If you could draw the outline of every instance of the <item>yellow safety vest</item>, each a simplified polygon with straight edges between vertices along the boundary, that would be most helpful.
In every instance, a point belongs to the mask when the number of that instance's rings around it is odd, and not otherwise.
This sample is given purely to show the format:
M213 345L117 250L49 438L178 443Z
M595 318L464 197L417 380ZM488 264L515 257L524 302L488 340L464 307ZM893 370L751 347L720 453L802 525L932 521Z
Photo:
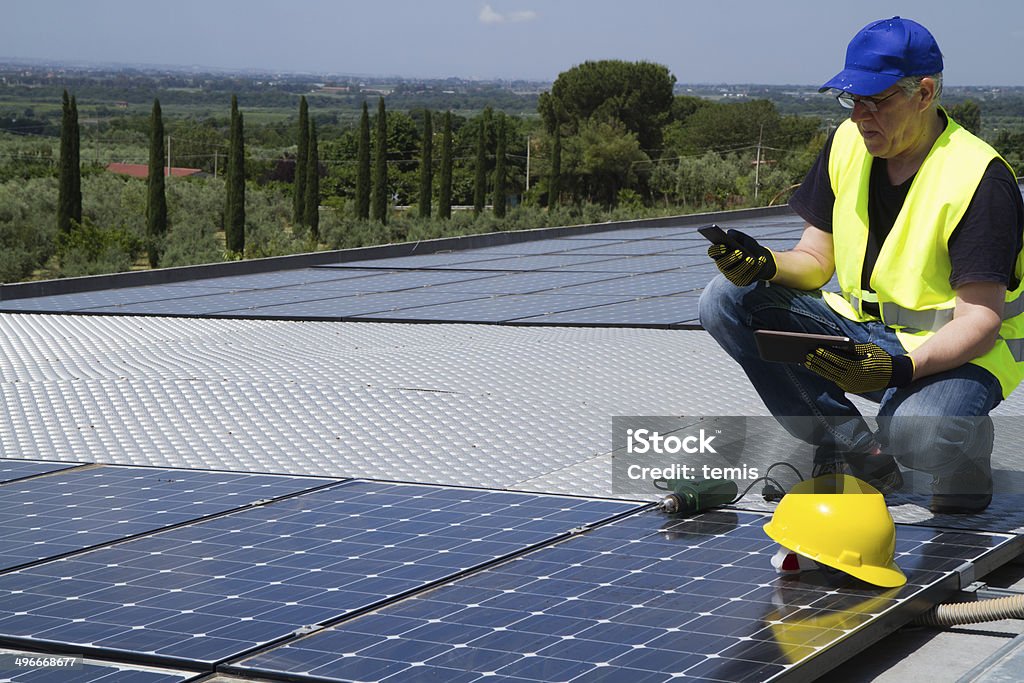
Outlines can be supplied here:
M868 234L868 195L872 159L855 124L849 119L837 128L829 155L828 172L836 199L833 214L833 232L836 272L843 295L824 292L825 301L840 315L859 322L880 319L864 312L862 302L877 302L883 323L894 329L907 352L913 351L953 317L956 295L949 283L952 266L947 241L962 218L991 160L999 158L998 152L947 117L948 124L931 149L912 182L904 204L880 252L870 278L871 292L861 287ZM1018 253L1014 271L1021 284L1007 295L998 341L990 351L970 362L990 371L1000 382L1005 399L1024 377L1024 253Z

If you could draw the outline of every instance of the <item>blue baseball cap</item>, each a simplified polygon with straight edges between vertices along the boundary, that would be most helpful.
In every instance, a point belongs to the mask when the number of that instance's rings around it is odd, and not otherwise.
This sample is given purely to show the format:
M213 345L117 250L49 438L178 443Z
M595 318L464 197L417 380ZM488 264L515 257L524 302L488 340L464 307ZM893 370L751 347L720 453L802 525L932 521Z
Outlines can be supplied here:
M913 21L897 17L873 22L861 30L850 42L846 54L845 68L820 88L819 92L834 89L862 96L870 96L884 91L906 76L922 76L940 73L943 69L943 59L935 39L925 27Z

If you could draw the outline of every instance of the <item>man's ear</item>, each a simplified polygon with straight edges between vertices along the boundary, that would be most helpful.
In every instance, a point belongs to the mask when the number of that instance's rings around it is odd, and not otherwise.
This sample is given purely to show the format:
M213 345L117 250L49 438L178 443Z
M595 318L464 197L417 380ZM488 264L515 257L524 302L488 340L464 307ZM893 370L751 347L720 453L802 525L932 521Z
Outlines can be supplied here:
M928 108L933 104L936 92L936 81L930 77L924 77L921 81L917 94L922 98L921 105L921 110L924 110Z

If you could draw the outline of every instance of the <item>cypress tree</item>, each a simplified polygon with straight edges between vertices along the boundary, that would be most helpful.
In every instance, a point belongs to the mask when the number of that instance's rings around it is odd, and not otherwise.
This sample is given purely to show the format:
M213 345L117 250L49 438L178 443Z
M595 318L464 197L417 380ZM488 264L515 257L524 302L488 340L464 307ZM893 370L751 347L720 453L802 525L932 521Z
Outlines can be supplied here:
M57 212L57 226L60 234L69 234L74 224L80 224L82 215L79 152L79 132L77 118L77 106L75 100L64 89L62 101L62 116L59 171L59 194Z
M432 140L433 134L431 113L428 109L424 111L424 124L420 168L419 213L421 218L429 219L431 215L432 191L433 184L432 167Z
M387 124L385 106L383 97L379 98L376 132L372 200L372 218L386 224L389 200L387 182Z
M306 99L303 95L300 99L297 139L297 150L293 186L293 222L297 225L303 224L305 219L306 175L308 167L309 129L308 105Z
M320 184L318 146L315 122L310 122L308 153L308 164L306 172L306 195L304 203L305 207L304 223L309 227L311 238L314 244L319 242L319 218Z
M369 219L371 193L370 156L370 127L368 109L365 100L362 106L362 113L360 121L357 154L356 203L356 214L358 218Z
M232 252L243 254L245 246L245 167L243 121L242 114L238 111L237 97L232 95L230 138L226 172L227 198L224 222L226 249Z
M496 128L496 154L494 184L494 194L493 203L495 217L504 218L506 213L506 122L504 114L499 113Z
M159 100L154 98L150 124L150 144L147 186L146 225L147 248L149 264L153 268L157 268L162 250L162 241L168 230L167 205L165 191L165 171L166 161L164 143L164 128Z
M474 213L478 216L483 210L486 198L487 174L486 162L487 158L487 133L489 114L489 107L480 115L475 165L474 198Z
M452 189L452 136L451 111L445 112L442 145L439 196L439 207L438 211L441 218L446 219L451 219Z
M549 209L558 204L561 191L561 178L560 174L561 160L561 136L559 127L556 125L553 135L552 150L552 158L548 186L548 198L547 205Z
M72 132L71 139L72 149L71 164L73 172L71 176L71 218L75 223L80 225L82 221L81 167L80 162L80 128L76 96L71 96L70 104L71 110L71 124Z

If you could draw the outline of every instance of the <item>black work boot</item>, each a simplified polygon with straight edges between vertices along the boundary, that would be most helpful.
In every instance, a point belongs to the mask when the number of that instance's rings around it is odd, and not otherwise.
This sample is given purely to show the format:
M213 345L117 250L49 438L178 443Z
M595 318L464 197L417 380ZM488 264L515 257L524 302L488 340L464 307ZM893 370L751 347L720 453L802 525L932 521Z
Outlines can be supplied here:
M850 453L845 455L848 466L852 475L866 482L884 494L894 493L903 489L904 481L900 468L893 457L877 450L872 453Z
M870 453L835 453L819 447L812 471L812 478L820 476L848 474L864 481L883 494L889 494L902 490L904 482L899 466L891 455L882 453L880 448L876 444Z
M989 463L966 463L948 477L935 477L932 486L933 493L929 507L932 514L973 514L981 512L987 508L992 499L992 481Z

